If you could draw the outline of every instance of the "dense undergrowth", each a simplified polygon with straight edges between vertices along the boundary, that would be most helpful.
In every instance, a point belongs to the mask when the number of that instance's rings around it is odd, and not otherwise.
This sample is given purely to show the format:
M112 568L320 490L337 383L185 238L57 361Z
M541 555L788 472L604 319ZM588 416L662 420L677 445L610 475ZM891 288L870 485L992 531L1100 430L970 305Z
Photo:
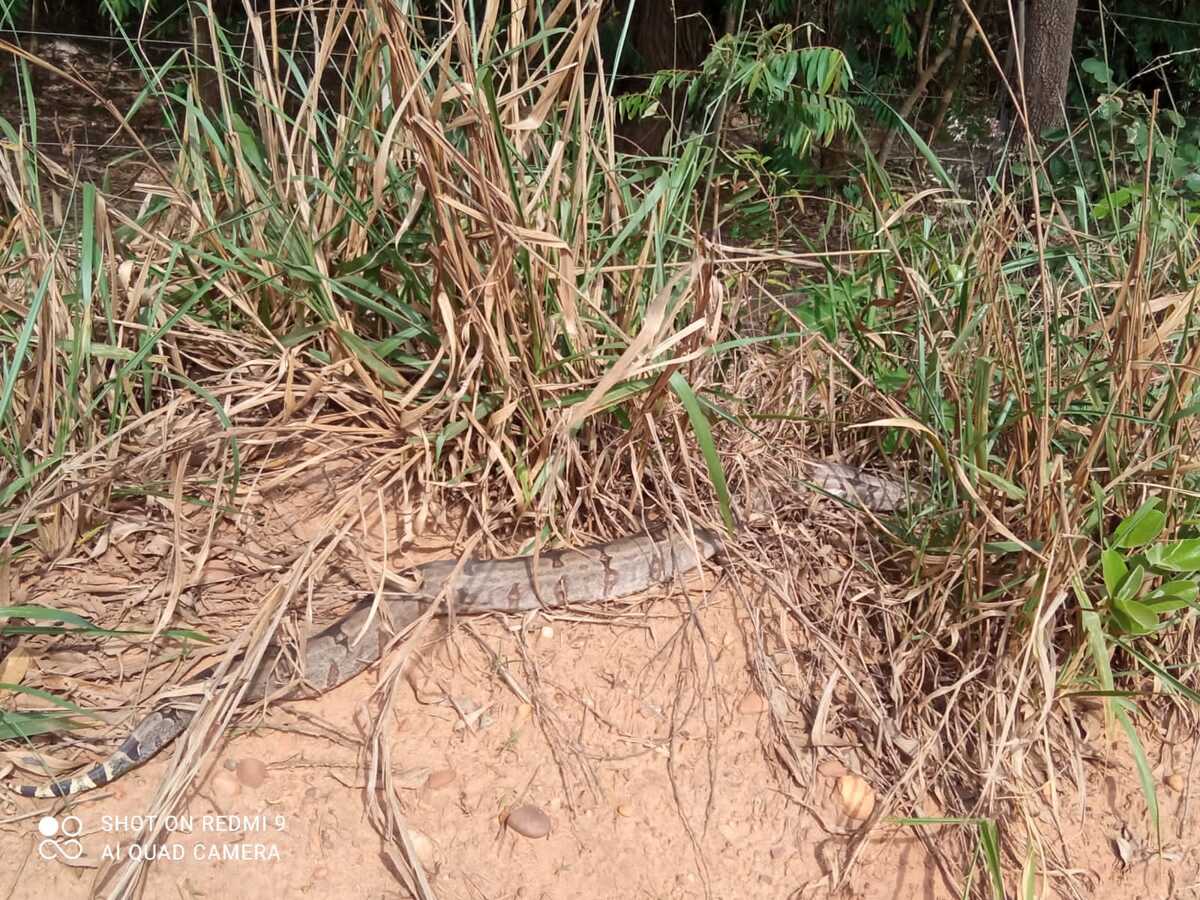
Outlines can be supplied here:
M953 785L956 820L976 824L990 885L1040 858L1020 831L996 829L1013 812L998 776L1018 707L1025 735L1072 715L1072 700L1095 697L1132 744L1155 825L1154 783L1139 738L1166 699L1196 700L1194 616L1200 545L1195 498L1197 213L1179 123L1116 88L1059 142L1007 146L987 192L962 196L926 146L932 186L901 188L870 163L823 197L804 193L768 151L722 149L729 110L751 110L792 155L857 127L839 95L851 74L836 50L797 47L800 33L777 30L752 46L719 45L692 93L697 128L650 157L615 152L616 106L595 41L599 8L561 4L537 22L420 23L382 2L332 24L314 55L290 54L253 28L243 48L218 35L220 102L202 104L180 56L146 67L145 102L159 103L180 148L140 209L120 208L89 184L71 193L78 228L50 229L43 203L55 175L38 162L39 108L21 60L27 120L0 123L0 188L7 211L0 234L0 509L5 567L90 542L118 504L159 498L179 508L235 509L256 466L282 445L310 453L330 450L304 429L320 414L328 439L368 446L392 484L408 486L424 508L456 504L491 552L518 549L511 535L549 539L625 532L668 514L733 524L745 442L892 469L928 489L903 515L877 523L889 550L877 574L906 592L914 630L951 615L974 656L970 671L1006 701L982 691L960 711L996 723L974 748L975 783ZM92 627L63 611L8 607L10 621L40 619L42 632ZM23 739L56 723L28 712L4 717L5 738ZM654 90L622 103L627 115L654 111ZM656 89L696 77L665 73ZM785 104L801 104L808 117L788 119ZM821 402L800 402L799 383Z

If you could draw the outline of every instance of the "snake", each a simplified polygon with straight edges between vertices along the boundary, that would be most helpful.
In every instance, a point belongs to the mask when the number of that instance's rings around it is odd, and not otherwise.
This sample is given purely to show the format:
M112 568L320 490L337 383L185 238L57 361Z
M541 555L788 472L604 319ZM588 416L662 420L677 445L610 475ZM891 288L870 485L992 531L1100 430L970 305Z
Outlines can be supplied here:
M284 646L270 644L241 697L243 705L271 698L290 699L318 696L350 680L381 658L392 636L417 620L434 603L444 596L447 602L436 611L441 615L513 614L548 608L596 604L634 595L691 573L723 549L721 533L707 529L688 530L660 528L585 549L552 549L538 555L496 560L436 561L416 566L420 586L409 592L388 594L381 600L387 615L377 615L374 594L359 601L345 615L307 639L303 646L302 679L297 685ZM105 760L80 774L39 785L10 785L10 789L23 797L45 799L74 796L106 785L149 760L186 730L198 711L164 702L152 709ZM895 510L905 492L896 482L836 463L810 463L813 486L836 497L856 500L871 510ZM216 673L215 665L196 675L197 682Z

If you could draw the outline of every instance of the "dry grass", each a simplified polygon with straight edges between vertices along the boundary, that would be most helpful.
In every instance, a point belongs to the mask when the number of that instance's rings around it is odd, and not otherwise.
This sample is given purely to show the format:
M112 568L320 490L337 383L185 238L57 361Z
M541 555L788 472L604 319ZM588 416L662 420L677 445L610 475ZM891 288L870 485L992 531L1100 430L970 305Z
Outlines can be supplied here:
M1077 702L1099 694L1114 720L1133 721L1134 708L1109 695L1171 687L1135 664L1104 611L1097 556L1114 524L1152 494L1165 498L1176 530L1190 517L1195 444L1191 399L1200 350L1188 338L1198 263L1193 245L1164 245L1151 210L1119 233L1085 232L1058 205L1027 219L1016 191L977 199L970 226L930 240L923 231L935 194L901 198L864 179L860 211L845 214L847 245L790 251L786 234L764 251L700 237L699 220L712 160L706 140L685 141L667 166L641 167L613 152L613 107L595 41L599 5L562 0L537 21L503 23L493 2L474 34L463 17L423 24L385 3L339 5L318 37L309 81L271 39L272 21L252 18L246 64L227 72L221 110L166 101L181 144L178 163L135 214L82 190L78 253L63 253L40 208L40 170L26 130L0 147L0 187L15 215L0 235L5 380L0 394L4 551L10 564L71 553L136 502L178 548L151 619L158 632L178 621L179 602L202 572L219 523L243 520L270 491L348 453L362 462L355 483L328 512L322 532L276 571L248 626L224 646L225 679L188 732L183 753L148 814L175 809L232 718L252 665L373 506L397 506L409 517L406 541L454 517L456 548L485 556L514 552L534 541L606 539L669 516L719 524L725 506L760 513L731 543L726 572L752 619L756 676L769 701L782 780L809 784L817 751L838 755L879 791L875 817L847 843L841 878L879 817L949 816L972 823L937 844L947 878L1020 869L1033 847L1043 871L1068 885L1069 853L1022 812L1063 780L1081 786ZM815 503L801 461L830 454L892 468L926 488L926 501L887 520ZM368 735L368 809L415 896L433 895L412 863L382 729ZM1161 667L1187 667L1195 656L1194 620L1185 616L1137 646ZM139 879L140 862L106 873L106 895L123 896ZM373 585L404 583L386 559L366 562ZM841 309L823 338L809 313L821 299ZM232 86L250 79L262 102L246 107ZM809 291L806 310L779 296L781 287ZM586 780L586 767L563 750L562 768ZM747 321L762 329L764 304L772 339L747 336ZM406 641L386 665L393 677L413 644ZM378 702L391 704L396 680L383 678ZM679 662L678 678L703 679Z

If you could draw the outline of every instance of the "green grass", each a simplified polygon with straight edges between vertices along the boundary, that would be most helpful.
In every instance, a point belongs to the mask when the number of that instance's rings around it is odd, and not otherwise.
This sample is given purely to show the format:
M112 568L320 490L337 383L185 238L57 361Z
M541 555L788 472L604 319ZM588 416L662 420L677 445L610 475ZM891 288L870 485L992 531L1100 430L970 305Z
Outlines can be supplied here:
M350 18L343 44L371 51L330 56L313 72L299 53L259 46L264 72L235 57L227 40L221 108L198 104L177 58L147 69L144 102L157 102L180 146L170 182L144 211L116 211L91 184L76 193L77 231L45 226L35 100L26 70L27 121L1 124L0 182L15 225L0 232L0 268L13 284L0 314L0 533L13 560L79 549L114 519L113 499L162 498L178 518L186 507L224 516L280 449L295 453L344 437L380 453L374 463L435 506L462 504L475 531L570 536L584 530L624 533L659 511L686 508L732 530L748 468L770 468L833 448L917 478L929 497L880 525L890 554L874 574L906 595L885 628L866 603L849 612L893 642L878 674L932 670L895 708L920 738L947 728L972 737L931 776L963 807L941 822L971 826L961 848L997 897L1016 870L1028 896L1036 860L1005 827L1016 818L1002 763L1015 703L1059 713L1063 695L1095 694L1128 738L1154 829L1159 810L1138 720L1167 700L1195 702L1193 606L1152 599L1174 576L1124 539L1119 524L1152 507L1162 541L1193 538L1195 526L1197 214L1162 155L1112 157L1093 118L1037 159L1017 160L1010 188L963 200L946 191L899 189L867 157L840 196L806 197L760 153L728 157L702 128L647 160L612 152L613 111L589 19L548 18L517 43L501 19L485 30L444 22L419 31L399 13L379 10L380 19ZM748 100L738 78L759 68L781 78L793 58L772 45L767 56L709 66L701 123L713 127L720 105ZM737 188L717 213L728 232L763 235L756 257L699 237L712 221L712 184L725 178ZM61 610L0 609L17 622L57 616L58 625L5 624L3 633L36 636L88 627ZM1105 580L1104 551L1119 546L1144 573L1122 596ZM830 211L820 230L788 224L796 198ZM844 110L831 92L830 114L797 138L800 149L828 136ZM876 759L878 780L903 778L899 751ZM11 713L1 725L36 734L41 713ZM811 53L817 81L840 71L835 54ZM788 527L776 531L764 569L786 558ZM1155 605L1153 627L1133 629L1128 609ZM961 687L935 712L925 702L949 683ZM1149 672L1161 693L1145 699L1132 685ZM738 313L769 300L765 327ZM930 148L919 147L938 182L949 180ZM1146 117L1146 135L1171 139Z

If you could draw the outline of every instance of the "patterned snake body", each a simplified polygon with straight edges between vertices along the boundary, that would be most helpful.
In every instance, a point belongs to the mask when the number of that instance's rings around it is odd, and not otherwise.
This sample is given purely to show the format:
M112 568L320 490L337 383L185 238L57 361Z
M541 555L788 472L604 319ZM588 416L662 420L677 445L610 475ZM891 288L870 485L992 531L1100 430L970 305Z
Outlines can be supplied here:
M452 586L448 585L457 564L449 560L420 565L421 587L413 593L384 598L391 627L378 615L372 616L373 599L361 601L348 614L307 640L304 649L304 682L285 697L317 696L354 677L380 658L393 628L399 630L416 620L447 586L447 607L457 614L514 613L549 607L596 603L631 595L695 569L720 548L718 535L701 529L692 540L676 533L624 538L589 550L550 550L535 558L466 562ZM166 704L150 712L106 760L82 774L40 786L22 785L12 788L22 796L36 798L63 797L78 794L109 783L149 759L186 729L196 712ZM284 651L272 645L255 672L243 696L243 702L254 702L289 686L285 666L278 666Z
M271 645L243 694L243 702L255 702L283 690L288 698L319 695L354 677L380 658L393 628L400 630L415 620L446 590L447 608L442 614L514 613L543 608L597 603L635 594L695 569L720 549L720 538L712 531L696 530L694 540L674 532L623 538L592 549L544 551L536 560L532 557L492 561L466 561L453 585L449 584L457 565L454 561L433 562L418 567L422 585L416 592L386 597L387 617L372 616L373 598L360 602L346 616L309 638L304 646L303 681L297 688L282 663L283 649ZM24 797L49 798L73 795L105 785L152 757L187 728L196 712L164 704L145 717L112 755L86 773L40 786L22 785L11 788ZM894 510L907 502L912 492L895 481L836 463L809 462L809 482L831 496L852 500L874 511ZM215 666L197 678L213 675Z

